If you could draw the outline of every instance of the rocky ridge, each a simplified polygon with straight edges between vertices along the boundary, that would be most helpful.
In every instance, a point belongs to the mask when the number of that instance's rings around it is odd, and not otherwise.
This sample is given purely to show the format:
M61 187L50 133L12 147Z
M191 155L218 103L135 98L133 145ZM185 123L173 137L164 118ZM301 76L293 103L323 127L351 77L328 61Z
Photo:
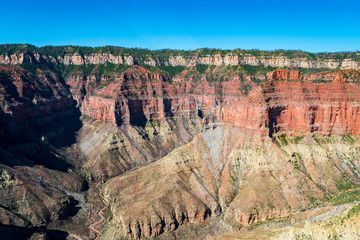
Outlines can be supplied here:
M338 68L347 69L359 69L359 53L314 54L298 51L280 51L268 52L252 50L228 50L202 49L191 51L183 51L161 50L152 52L145 49L131 49L111 47L95 48L85 48L68 46L64 47L49 47L37 48L31 45L2 45L0 51L0 64L9 64L13 65L26 63L27 62L32 64L46 62L53 64L75 65L98 64L107 64L105 63L132 65L167 66L193 66L197 64L213 65L217 66L224 65L236 66L241 65L264 66L270 66L278 68L325 68L334 69Z

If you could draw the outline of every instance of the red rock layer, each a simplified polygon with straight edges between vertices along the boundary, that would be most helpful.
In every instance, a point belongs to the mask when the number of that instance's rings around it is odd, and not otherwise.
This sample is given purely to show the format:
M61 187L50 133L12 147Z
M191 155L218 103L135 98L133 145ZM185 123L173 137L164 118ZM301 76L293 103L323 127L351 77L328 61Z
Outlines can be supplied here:
M307 78L307 80L314 81L318 80L325 81L333 81L338 83L351 82L358 82L360 79L360 70L356 69L338 69L340 70L335 70L322 72L315 74L313 74Z
M115 101L111 99L107 99L100 97L92 96L88 96L90 97L85 98L85 100L83 103L82 114L83 114L92 118L100 120L106 122L114 122L116 121L115 116Z
M44 71L38 70L34 73L29 72L19 67L12 68L4 67L0 67L0 96L1 102L0 111L4 116L4 126L10 125L11 130L21 134L18 136L5 136L11 142L18 142L28 138L21 136L28 134L33 135L30 137L36 139L44 135L51 143L59 145L67 144L68 142L73 141L73 137L69 133L80 126L80 112L76 107L76 103L73 99L65 83L58 78L55 74L49 71ZM6 126L2 130L8 130ZM11 145L9 142L6 146ZM63 138L59 138L60 134Z
M2 102L1 108L4 112L12 115L16 120L20 122L26 119L38 119L35 121L41 121L44 123L53 121L53 117L52 114L56 115L58 113L64 116L72 114L72 109L74 106L74 102L69 92L57 77L55 74L38 70L36 75L27 72L20 68L12 68L0 66L1 81L0 82L0 98Z
M306 82L277 82L275 83L268 83L263 85L264 93L267 99L268 105L268 118L270 131L274 133L280 131L292 131L315 132L327 135L336 134L360 134L360 97L359 99L360 88L356 85L343 83L318 84Z
M168 82L159 75L139 67L134 67L127 70L123 76L100 89L93 91L93 95L87 96L84 101L82 108L83 114L102 121L109 121L119 125L131 123L140 124L150 120L163 120L167 117L187 116L191 118L210 116L212 122L232 124L245 130L263 135L271 135L280 131L290 132L294 131L313 132L326 135L335 134L360 134L360 89L357 85L340 81L335 78L333 83L321 84L299 81L275 81L264 83L257 87L253 85L250 93L246 95L243 90L243 85L238 77L229 81L214 83L209 82L206 76L179 76L173 80L174 84ZM275 80L294 80L302 78L301 72L282 69L268 73L268 78ZM205 121L210 121L209 117Z
M270 136L277 132L283 131L291 133L292 131L303 132L315 132L319 134L329 135L334 134L360 134L360 89L357 85L336 83L326 84L318 84L307 82L272 82L261 85L261 91L256 89L247 97L230 99L226 99L225 101L216 113L220 122L231 123L248 130L262 134L268 133Z
M267 75L267 79L272 80L301 80L302 78L302 74L298 71L286 69L279 69L268 73Z

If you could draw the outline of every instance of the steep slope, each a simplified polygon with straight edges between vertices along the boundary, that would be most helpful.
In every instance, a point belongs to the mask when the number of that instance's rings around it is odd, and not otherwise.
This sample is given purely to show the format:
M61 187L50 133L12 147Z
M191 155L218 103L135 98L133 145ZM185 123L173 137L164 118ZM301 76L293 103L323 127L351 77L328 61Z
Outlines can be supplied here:
M186 222L200 222L207 218L221 214L230 225L236 226L246 226L261 221L278 217L283 217L311 207L316 199L321 199L328 197L342 189L353 186L359 182L359 154L357 150L359 146L359 140L352 137L353 141L350 145L347 140L341 137L306 137L300 140L296 137L280 138L279 142L286 140L288 144L282 146L273 143L269 137L262 138L257 136L251 137L234 128L218 126L216 129L207 131L198 136L190 143L173 151L161 160L129 173L112 179L104 185L104 194L110 204L114 217L113 223L117 228L108 231L114 231L120 236L137 238L141 236L149 237L156 236L162 232L171 231ZM323 143L316 143L318 138L322 139Z
M81 124L79 120L80 113L75 107L75 103L64 83L51 73L38 71L36 75L19 68L0 67L0 97L1 101L0 118L1 125L0 132L0 170L1 174L0 181L0 193L1 224L20 227L24 227L34 229L29 231L23 228L15 229L23 237L28 233L45 226L51 222L65 219L72 215L73 208L76 201L70 192L79 192L83 187L83 180L74 170L71 160L66 156L66 152L57 150L70 145L75 142L74 132L79 129Z

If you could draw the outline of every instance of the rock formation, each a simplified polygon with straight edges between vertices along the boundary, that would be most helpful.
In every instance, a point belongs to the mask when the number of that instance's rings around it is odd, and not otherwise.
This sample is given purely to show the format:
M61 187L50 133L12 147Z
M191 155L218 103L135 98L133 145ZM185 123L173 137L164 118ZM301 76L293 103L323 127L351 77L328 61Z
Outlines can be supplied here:
M85 181L90 183L89 194L104 182L101 193L113 216L101 221L108 224L102 233L105 238L129 238L156 237L192 223L199 224L218 218L235 228L246 227L269 219L283 217L314 207L314 199L322 201L345 189L357 186L360 182L359 141L360 127L360 103L359 70L334 68L358 68L356 59L333 59L319 54L312 57L307 53L261 52L257 54L240 50L219 52L202 50L186 53L180 51L156 52L118 48L109 48L105 50L69 47L59 48L37 48L20 44L20 46L0 46L0 124L0 193L0 224L38 230L70 216L75 201L83 201ZM287 67L295 69L274 69L274 67ZM99 206L99 216L104 214ZM327 67L328 71L317 70Z
M267 76L268 79L271 80L300 80L302 79L302 75L300 71L296 71L287 69L279 69L268 73Z

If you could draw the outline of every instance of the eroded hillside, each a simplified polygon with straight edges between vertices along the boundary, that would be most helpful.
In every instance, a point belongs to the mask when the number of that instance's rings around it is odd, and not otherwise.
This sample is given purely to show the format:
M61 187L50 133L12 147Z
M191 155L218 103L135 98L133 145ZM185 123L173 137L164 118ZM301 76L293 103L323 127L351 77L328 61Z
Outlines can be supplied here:
M300 52L274 52L202 50L190 52L140 50L116 48L89 49L72 47L36 48L26 45L3 45L0 54L0 97L1 101L0 180L0 223L4 233L16 231L19 236L26 238L43 234L51 237L80 239L97 238L109 239L154 237L161 238L194 238L191 232L202 238L251 229L260 223L275 219L289 218L304 211L311 211L343 191L356 188L360 182L359 140L360 124L360 80L356 53L340 54L311 54ZM274 70L279 67L290 67L284 69ZM216 230L199 231L212 228Z

